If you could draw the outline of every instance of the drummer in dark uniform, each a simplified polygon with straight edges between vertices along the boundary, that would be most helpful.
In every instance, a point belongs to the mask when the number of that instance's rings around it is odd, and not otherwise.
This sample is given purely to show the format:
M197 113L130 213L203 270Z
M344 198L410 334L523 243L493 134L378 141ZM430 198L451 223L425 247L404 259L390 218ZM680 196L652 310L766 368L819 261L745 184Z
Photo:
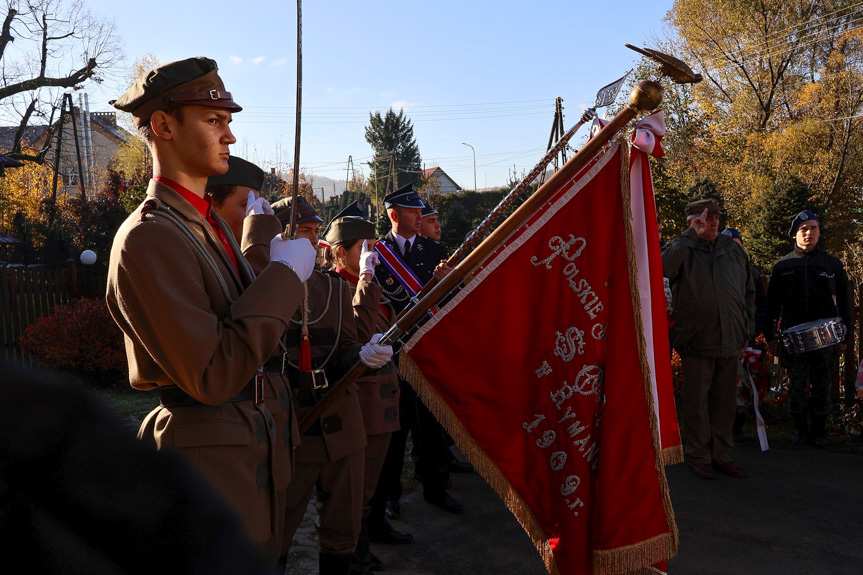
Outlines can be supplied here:
M850 305L847 274L843 263L819 248L820 226L817 215L807 209L795 215L788 235L795 241L794 250L778 261L773 267L768 287L768 323L764 334L774 350L778 349L779 358L789 375L789 405L796 429L795 443L821 446L825 444L824 433L830 406L830 389L831 373L836 366L837 355L844 352L846 336L837 339L837 343L820 349L804 350L790 350L783 345L776 346L774 339L779 333L812 322L826 322L839 317L847 328L850 324Z

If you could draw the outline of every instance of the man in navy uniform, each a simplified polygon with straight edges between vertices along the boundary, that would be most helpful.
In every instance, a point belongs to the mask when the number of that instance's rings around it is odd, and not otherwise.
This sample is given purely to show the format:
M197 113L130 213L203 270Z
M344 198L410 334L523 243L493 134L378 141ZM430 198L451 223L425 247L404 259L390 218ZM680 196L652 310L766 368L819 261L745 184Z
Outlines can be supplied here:
M422 200L423 206L421 213L422 217L421 226L419 234L439 242L441 241L442 233L438 212L426 200Z
M400 515L399 502L402 488L400 478L404 461L405 446L408 432L413 429L415 449L418 455L416 470L423 484L425 500L449 512L458 513L462 511L462 505L446 492L449 483L448 468L449 458L445 448L443 430L407 382L401 380L400 384L401 394L400 407L401 429L393 435L375 495L372 499L369 520L370 537L373 542L402 543L412 540L412 536L392 529L384 514L395 519ZM419 235L422 219L423 202L412 183L384 197L384 202L393 229L382 239L416 276L424 286L435 276L439 281L452 269L445 264L447 254L443 245L431 239ZM375 277L396 311L400 312L410 303L411 293L383 263L376 267Z

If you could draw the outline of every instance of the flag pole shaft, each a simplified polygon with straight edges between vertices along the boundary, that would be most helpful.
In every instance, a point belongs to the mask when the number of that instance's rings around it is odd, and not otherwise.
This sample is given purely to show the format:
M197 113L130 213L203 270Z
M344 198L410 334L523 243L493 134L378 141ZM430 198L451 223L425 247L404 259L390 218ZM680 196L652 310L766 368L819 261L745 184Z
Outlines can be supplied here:
M633 90L630 96L630 104L622 110L575 154L567 163L527 199L482 242L412 307L406 310L381 340L382 345L391 344L427 314L430 308L443 298L477 266L494 251L565 183L593 159L602 148L640 112L652 110L661 102L662 88L657 82L642 81ZM367 367L358 361L333 387L327 394L300 422L300 430L303 434L338 398L341 392L367 371Z

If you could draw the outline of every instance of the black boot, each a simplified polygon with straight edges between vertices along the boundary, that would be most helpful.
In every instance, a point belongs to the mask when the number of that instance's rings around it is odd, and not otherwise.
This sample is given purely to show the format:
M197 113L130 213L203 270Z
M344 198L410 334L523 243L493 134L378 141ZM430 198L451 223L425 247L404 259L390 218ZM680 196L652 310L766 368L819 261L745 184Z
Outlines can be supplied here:
M793 418L795 426L795 430L793 438L794 445L806 445L809 438L809 430L807 414L805 413L794 413Z
M375 513L374 508L367 520L369 540L373 542L391 544L403 544L413 541L413 535L409 533L396 531L387 519L381 515Z
M371 575L372 571L371 551L369 542L368 529L368 518L363 516L361 524L362 528L358 539L357 546L352 558L351 567L351 575Z
M809 444L820 448L826 447L828 443L825 436L826 422L827 418L824 416L817 416L813 415L811 418L811 427L809 437Z
M319 571L320 575L351 575L351 566L352 554L342 555L338 555L323 553L319 553Z

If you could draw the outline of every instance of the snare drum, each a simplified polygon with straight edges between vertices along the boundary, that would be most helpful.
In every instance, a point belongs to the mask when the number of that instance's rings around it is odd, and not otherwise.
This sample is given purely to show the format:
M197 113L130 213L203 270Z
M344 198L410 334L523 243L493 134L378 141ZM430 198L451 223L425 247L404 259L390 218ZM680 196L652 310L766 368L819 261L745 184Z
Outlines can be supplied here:
M847 330L841 318L831 318L833 319L819 320L794 326L782 332L782 339L785 346L790 353L797 354L813 351L841 343L846 335Z

